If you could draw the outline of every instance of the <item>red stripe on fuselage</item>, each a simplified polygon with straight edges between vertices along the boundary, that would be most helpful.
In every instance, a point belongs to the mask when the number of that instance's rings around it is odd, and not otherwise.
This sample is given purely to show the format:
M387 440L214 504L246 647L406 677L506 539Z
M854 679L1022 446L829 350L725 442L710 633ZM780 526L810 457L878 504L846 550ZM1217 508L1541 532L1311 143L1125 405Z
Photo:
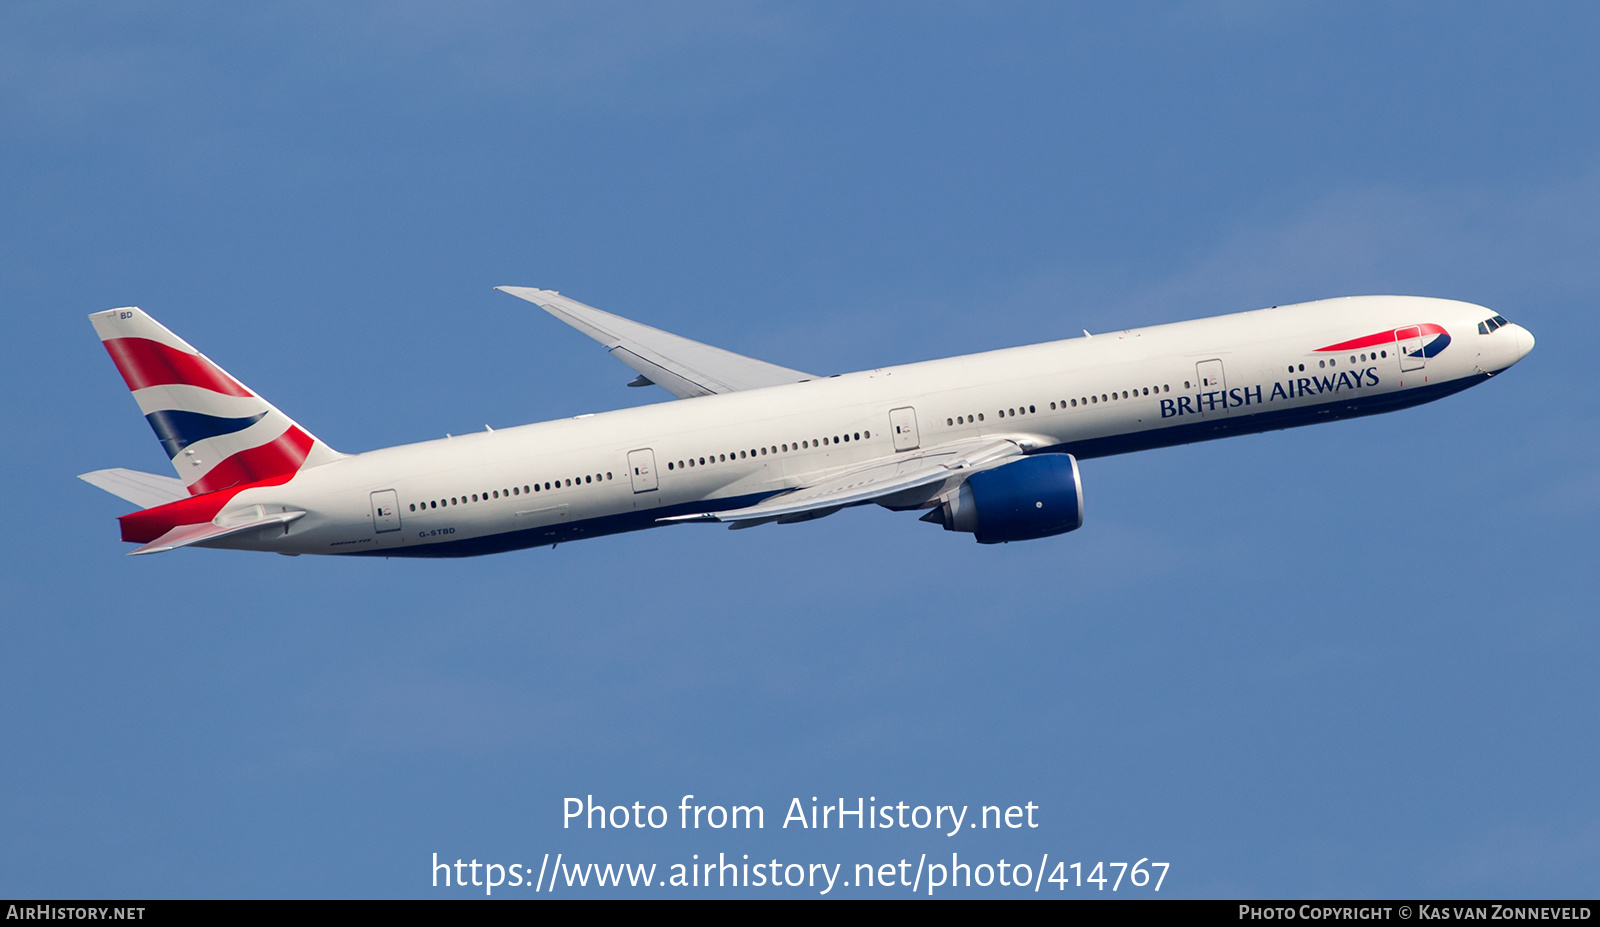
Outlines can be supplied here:
M253 394L206 358L179 350L149 339L127 337L105 340L103 343L129 388L135 390L157 385L192 385L230 396L249 397Z
M1424 323L1416 326L1407 326L1397 329L1378 333L1316 349L1317 352L1347 351L1394 343L1396 339L1396 332L1414 327L1420 329L1420 335L1442 334L1447 331L1441 326L1430 323Z
M251 488L280 485L289 481L295 474L291 472L273 478L246 485L239 485L195 496L119 517L122 540L142 544L154 541L178 526L207 523L213 520L219 511L238 493Z
M290 426L282 435L270 442L238 452L220 462L198 480L189 486L190 493L197 495L216 491L238 484L260 483L282 475L286 478L298 470L307 457L315 439L296 426Z

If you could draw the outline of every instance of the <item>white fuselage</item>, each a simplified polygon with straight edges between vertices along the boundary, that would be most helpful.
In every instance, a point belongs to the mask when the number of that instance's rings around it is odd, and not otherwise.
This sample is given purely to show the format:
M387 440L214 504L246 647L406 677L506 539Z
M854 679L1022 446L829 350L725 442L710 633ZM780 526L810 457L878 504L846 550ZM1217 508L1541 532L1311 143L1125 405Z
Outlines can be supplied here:
M1013 436L1029 450L1065 451L1089 457L1385 411L1441 397L1511 366L1532 348L1532 336L1515 324L1481 335L1477 326L1493 312L1469 303L1412 297L1355 297L1274 308L871 370L780 386L688 399L382 449L304 470L282 485L243 490L221 514L299 509L308 514L288 526L225 539L213 545L283 552L447 556L490 552L651 526L660 517L754 501L903 450L979 436ZM1443 327L1448 347L1431 357L1404 358L1394 342L1332 352L1325 348L1378 332L1428 324ZM895 435L890 412L910 409L915 428Z

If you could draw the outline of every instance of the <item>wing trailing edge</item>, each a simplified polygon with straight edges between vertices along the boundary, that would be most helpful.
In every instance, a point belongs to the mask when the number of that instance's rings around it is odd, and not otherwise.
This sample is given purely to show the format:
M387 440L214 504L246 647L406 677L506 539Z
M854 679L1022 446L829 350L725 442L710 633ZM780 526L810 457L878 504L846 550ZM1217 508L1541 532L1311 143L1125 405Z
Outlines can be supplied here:
M1026 447L1038 443L1027 437L1019 436L1007 438L984 438L941 445L852 468L770 498L755 505L735 509L661 518L662 523L724 522L736 528L771 522L788 523L822 517L847 506L875 502L895 508L916 508L949 489L946 484L1023 455Z

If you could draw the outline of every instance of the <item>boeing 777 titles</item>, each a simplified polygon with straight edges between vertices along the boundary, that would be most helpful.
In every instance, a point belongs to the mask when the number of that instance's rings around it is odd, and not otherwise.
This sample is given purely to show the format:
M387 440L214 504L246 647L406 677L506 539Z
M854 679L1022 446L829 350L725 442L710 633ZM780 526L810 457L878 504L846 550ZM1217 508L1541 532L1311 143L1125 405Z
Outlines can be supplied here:
M818 519L848 506L873 503L895 511L924 510L922 519L988 544L1042 538L1076 530L1085 516L1078 460L1392 411L1439 399L1494 377L1524 357L1535 344L1529 331L1478 305L1434 298L1371 296L1318 301L832 376L816 376L725 351L592 308L551 290L501 286L595 339L638 375L629 386L660 386L680 400L351 454L337 452L136 307L94 312L90 320L178 474L176 478L117 468L84 474L82 479L141 507L119 519L122 538L144 555L192 546L309 554L454 557L493 553L664 525L715 522L738 528Z

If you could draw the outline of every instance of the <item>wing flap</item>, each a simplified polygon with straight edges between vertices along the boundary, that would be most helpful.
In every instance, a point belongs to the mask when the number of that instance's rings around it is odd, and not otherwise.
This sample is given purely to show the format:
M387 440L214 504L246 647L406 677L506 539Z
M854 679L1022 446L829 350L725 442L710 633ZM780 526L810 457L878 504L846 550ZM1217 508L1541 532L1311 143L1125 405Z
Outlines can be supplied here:
M1013 440L988 438L971 440L932 447L921 452L878 461L842 472L744 508L662 518L662 523L725 522L741 527L772 521L798 521L827 514L846 506L872 502L941 484L964 471L984 469L1023 454L1023 447Z
M746 390L816 379L813 375L775 365L657 329L595 308L563 296L556 291L525 287L502 286L497 289L540 306L557 318L599 342L622 363L679 398L685 398Z

